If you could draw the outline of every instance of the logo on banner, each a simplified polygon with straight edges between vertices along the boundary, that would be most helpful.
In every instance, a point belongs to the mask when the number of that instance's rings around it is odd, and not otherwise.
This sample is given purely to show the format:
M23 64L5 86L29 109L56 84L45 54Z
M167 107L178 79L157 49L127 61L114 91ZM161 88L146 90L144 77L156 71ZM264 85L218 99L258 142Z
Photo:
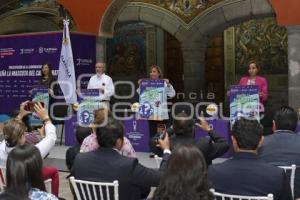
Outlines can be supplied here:
M21 48L19 53L20 55L27 54L31 54L35 51L34 50L33 48L27 48L29 49L23 48Z
M11 48L1 48L0 51L0 57L3 58L6 56L13 56L15 52L15 49Z
M133 131L136 132L137 130L137 121L135 120L134 119L132 125L133 123Z
M148 118L153 114L154 110L154 109L151 104L147 101L143 103L140 107L139 112L142 118Z
M218 112L218 108L216 104L209 104L206 108L206 113L210 115L211 116L215 116Z
M53 54L57 52L58 49L56 48L51 48L39 47L38 53L39 52L41 54L45 53L49 54Z
M76 66L81 66L79 65L88 66L92 64L92 59L87 59L77 58L76 61L77 61Z
M81 114L80 119L81 123L84 124L90 124L92 122L92 118L91 114L87 111L83 111Z

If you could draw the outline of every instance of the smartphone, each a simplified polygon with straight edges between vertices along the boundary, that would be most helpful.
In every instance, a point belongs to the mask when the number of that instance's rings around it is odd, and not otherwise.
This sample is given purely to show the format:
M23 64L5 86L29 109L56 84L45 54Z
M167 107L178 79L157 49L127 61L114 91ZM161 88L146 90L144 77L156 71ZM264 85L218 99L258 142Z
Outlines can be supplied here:
M41 107L44 107L44 102L35 102L31 101L27 103L24 108L26 111L34 112L34 108L35 104L39 103L43 106Z
M164 124L158 124L157 127L157 131L159 134L159 139L163 139L162 140L165 138L166 132L166 125Z
M197 123L201 124L201 121L197 118L195 119L193 119L193 125L195 125Z
M159 135L159 139L164 140L165 136L166 136L166 132L164 132Z

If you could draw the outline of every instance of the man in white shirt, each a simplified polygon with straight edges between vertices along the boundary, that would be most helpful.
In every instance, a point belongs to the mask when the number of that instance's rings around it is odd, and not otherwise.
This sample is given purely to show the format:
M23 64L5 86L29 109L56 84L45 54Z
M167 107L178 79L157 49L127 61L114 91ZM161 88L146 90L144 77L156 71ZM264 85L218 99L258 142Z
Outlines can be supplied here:
M105 63L98 62L95 64L95 68L96 74L91 77L88 84L87 89L99 89L99 97L96 99L100 102L104 102L109 110L109 104L110 98L114 93L114 85L112 80L109 76L105 74Z

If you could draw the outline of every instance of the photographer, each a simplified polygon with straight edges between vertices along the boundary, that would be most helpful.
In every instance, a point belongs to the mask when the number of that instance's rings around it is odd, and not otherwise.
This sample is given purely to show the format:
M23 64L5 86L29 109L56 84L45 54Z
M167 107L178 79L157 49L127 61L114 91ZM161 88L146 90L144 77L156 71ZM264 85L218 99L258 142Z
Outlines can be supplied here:
M8 121L4 125L3 131L5 140L0 144L0 165L5 166L6 164L7 155L16 145L25 144L25 137L24 133L26 129L25 125L22 121L23 117L24 117L31 113L31 112L25 110L25 107L28 106L29 100L20 104L20 111L16 118ZM56 133L56 129L49 118L47 112L40 102L39 102L34 105L34 110L37 116L43 121L45 129L45 137L38 143L36 145L40 152L43 158L48 154L50 150L55 144L56 138L57 138Z
M22 120L26 116L32 112L25 110L25 108L29 106L31 102L27 101L22 103L21 104L19 113L16 118L10 120L5 123L3 128L4 140L0 144L0 165L4 168L6 167L6 163L9 152L13 150L17 145L21 145L25 144L25 135L26 127ZM46 110L39 101L38 103L34 103L33 109L38 118L42 120L44 125L45 133L45 137L40 140L35 146L39 149L42 158L45 158L55 144L56 138L57 138L56 133L56 129L49 118ZM59 184L58 171L56 168L50 167L43 167L43 176L44 180L51 178L52 180L52 193L58 196L58 188Z
M203 118L199 118L197 123L194 123L193 119L189 118L185 113L180 113L174 118L172 128L168 128L166 132L170 135L171 150L176 149L177 145L184 144L192 144L196 146L203 154L205 158L207 165L210 165L212 162L212 160L222 155L228 151L229 145L225 138L220 136L212 130L207 122ZM199 128L208 133L208 137L205 137L197 139L196 140L194 132L195 126L199 127ZM158 138L163 138L163 135L157 134L151 141L151 145L157 146L157 142L156 142ZM158 149L157 147L155 153L159 156L163 153Z

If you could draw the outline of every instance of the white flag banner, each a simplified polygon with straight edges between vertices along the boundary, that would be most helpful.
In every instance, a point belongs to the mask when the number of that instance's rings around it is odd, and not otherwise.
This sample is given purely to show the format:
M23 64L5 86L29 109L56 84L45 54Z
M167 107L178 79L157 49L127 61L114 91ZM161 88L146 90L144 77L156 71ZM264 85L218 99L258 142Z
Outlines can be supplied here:
M64 20L64 24L63 37L60 58L58 76L58 82L63 93L66 101L66 103L70 103L72 104L77 102L76 87L75 77L75 73L73 57L71 45L69 29L69 20Z

